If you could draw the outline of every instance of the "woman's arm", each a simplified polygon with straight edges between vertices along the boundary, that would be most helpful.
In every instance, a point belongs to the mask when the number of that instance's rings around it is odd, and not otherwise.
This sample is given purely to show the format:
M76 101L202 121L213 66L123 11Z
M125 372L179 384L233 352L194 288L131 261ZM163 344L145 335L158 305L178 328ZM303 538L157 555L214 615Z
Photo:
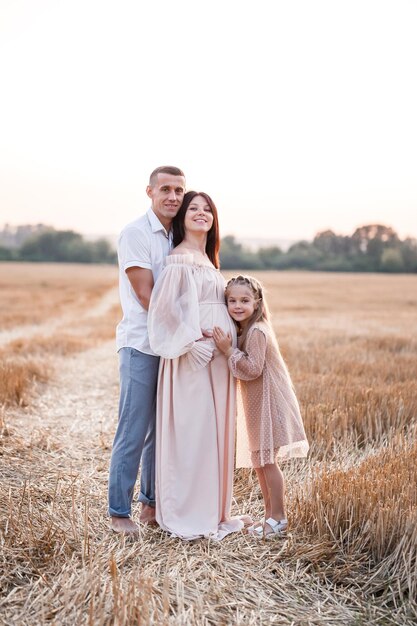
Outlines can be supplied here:
M202 334L200 326L198 296L191 266L184 264L169 263L163 270L157 280L152 291L148 314L148 327L150 346L155 353L165 358L176 358L191 350L195 342L201 338Z

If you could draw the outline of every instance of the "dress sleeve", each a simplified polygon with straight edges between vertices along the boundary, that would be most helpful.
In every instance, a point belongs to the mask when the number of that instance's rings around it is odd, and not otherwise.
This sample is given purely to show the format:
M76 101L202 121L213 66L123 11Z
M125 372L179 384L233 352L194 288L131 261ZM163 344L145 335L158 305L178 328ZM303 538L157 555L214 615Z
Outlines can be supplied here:
M262 373L265 361L267 342L265 334L259 328L254 328L248 335L244 352L236 348L230 356L228 360L229 368L235 377L242 380L253 380L259 377Z
M162 271L154 286L151 297L148 314L148 330L151 349L158 355L170 360L187 354L187 362L192 369L198 369L205 366L211 359L213 354L213 347L203 339L200 324L199 305L197 289L194 279L192 265L185 263L175 262L174 257L169 257L169 262Z

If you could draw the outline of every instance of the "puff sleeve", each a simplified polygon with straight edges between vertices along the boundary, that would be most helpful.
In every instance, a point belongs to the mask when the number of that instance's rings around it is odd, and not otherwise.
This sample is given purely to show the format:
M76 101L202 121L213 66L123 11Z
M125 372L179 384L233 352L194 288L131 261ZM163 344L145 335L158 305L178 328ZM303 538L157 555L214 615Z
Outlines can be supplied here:
M148 329L150 346L157 355L167 359L173 359L185 355L191 369L198 369L205 366L212 359L214 347L210 341L205 341L201 332L198 295L193 273L193 265L182 261L185 255L173 255L167 258L167 263L157 280L152 291L148 314Z

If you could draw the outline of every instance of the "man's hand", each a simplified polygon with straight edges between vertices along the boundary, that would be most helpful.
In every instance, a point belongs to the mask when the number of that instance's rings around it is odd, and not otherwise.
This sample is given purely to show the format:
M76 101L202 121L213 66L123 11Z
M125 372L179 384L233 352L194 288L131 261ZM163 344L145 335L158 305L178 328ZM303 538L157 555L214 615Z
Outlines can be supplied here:
M220 327L213 327L213 338L215 342L218 349L227 356L229 356L232 349L232 344L231 337L229 333L226 334Z

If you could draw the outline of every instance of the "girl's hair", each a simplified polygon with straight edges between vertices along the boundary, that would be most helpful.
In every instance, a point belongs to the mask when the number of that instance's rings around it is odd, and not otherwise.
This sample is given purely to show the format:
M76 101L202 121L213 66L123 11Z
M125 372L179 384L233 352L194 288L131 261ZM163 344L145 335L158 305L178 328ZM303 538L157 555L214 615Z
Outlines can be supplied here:
M263 288L260 282L256 279L254 277L242 275L238 275L238 276L231 278L227 283L225 291L226 302L227 302L230 290L233 286L238 285L248 287L251 291L256 301L255 309L242 332L241 336L242 342L242 346L244 345L248 331L253 324L260 321L270 323L270 315L267 303L264 297Z
M189 191L184 196L182 205L173 221L173 243L175 247L181 243L185 236L184 220L188 208L193 199L197 196L202 196L209 206L213 216L213 223L211 229L207 232L206 252L210 260L217 269L220 267L219 257L220 239L217 209L213 201L208 194L203 192Z

